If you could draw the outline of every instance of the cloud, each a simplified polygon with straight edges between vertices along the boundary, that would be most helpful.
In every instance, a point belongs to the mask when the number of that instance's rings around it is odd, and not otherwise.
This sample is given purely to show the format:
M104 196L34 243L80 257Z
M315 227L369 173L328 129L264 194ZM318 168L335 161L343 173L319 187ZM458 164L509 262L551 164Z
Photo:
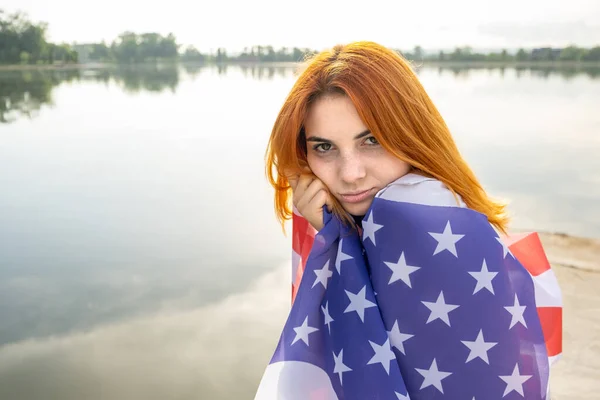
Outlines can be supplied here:
M233 295L217 303L191 311L159 314L118 324L103 326L88 332L66 336L24 341L0 347L0 398L5 399L111 399L203 399L248 398L252 397L264 370L275 348L279 334L289 311L289 272L287 264L267 273L254 283L247 292Z

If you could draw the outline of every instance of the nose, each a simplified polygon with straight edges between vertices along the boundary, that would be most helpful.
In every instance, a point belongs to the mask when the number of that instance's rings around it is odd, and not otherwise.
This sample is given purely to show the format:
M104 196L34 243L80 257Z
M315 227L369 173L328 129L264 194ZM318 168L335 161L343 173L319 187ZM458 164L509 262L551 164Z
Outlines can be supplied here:
M348 154L341 157L339 175L342 181L346 184L351 185L356 183L366 176L366 167L359 154L351 153L353 154Z

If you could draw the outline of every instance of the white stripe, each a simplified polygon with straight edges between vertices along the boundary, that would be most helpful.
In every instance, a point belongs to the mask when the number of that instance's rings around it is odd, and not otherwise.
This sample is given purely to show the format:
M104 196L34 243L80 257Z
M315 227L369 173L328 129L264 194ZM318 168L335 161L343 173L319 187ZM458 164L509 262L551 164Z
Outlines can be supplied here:
M561 357L562 359L562 353L560 353L554 356L548 357L549 363L550 366L554 365Z
M315 365L309 363L297 361L283 361L268 365L259 385L255 398L255 400L305 400L309 399L332 400L337 400L338 398L327 373Z
M293 250L292 251L292 274L291 276L292 284L295 283L298 269L300 265L301 260L301 256Z
M550 269L537 276L532 276L535 287L535 291L536 307L563 307L562 299L560 287L553 271Z
M409 173L391 183L377 193L376 197L387 200L434 206L457 207L463 208L467 206L458 195L458 203L452 193L442 182L432 178L428 178L414 173Z

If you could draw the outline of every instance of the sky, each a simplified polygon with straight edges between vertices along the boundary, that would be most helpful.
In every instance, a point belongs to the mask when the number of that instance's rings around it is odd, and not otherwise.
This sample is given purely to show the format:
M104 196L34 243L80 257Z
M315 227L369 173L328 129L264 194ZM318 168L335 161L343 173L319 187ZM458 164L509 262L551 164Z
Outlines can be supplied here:
M123 31L168 33L173 32L181 44L195 46L202 51L215 51L219 46L235 52L254 45L271 45L275 47L307 47L319 50L336 44L357 40L373 40L387 46L406 50L420 44L425 50L450 49L459 46L470 46L476 49L491 49L548 46L565 46L571 44L588 47L600 44L600 0L441 0L409 1L371 0L367 1L343 0L308 0L289 2L278 0L228 0L208 1L171 0L167 3L136 0L108 0L89 2L74 0L2 0L2 7L6 12L25 11L33 21L46 21L49 25L49 39L56 42L111 42Z

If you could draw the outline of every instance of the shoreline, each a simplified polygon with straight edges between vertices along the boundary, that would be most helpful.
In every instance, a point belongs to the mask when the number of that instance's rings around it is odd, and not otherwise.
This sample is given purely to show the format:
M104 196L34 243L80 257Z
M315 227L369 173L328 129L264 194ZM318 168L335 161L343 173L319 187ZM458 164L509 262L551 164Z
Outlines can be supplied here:
M579 271L583 273L595 274L600 279L600 243L600 239L575 236L571 236L566 234L542 232L538 232L541 241L550 264L565 268Z
M81 69L85 70L94 69L107 69L123 67L132 68L150 66L173 65L181 66L186 65L194 65L203 67L220 66L239 66L262 67L297 67L303 63L290 61L280 62L255 62L233 61L221 63L205 63L176 61L174 62L150 63L142 63L122 65L115 63L101 63L53 64L27 65L14 64L12 65L0 65L0 71L15 71L48 70L55 71ZM547 61L529 62L520 62L476 61L470 62L464 61L448 61L426 60L408 60L410 64L416 67L432 67L463 68L467 69L472 68L550 68L559 70L565 68L600 68L600 62Z

